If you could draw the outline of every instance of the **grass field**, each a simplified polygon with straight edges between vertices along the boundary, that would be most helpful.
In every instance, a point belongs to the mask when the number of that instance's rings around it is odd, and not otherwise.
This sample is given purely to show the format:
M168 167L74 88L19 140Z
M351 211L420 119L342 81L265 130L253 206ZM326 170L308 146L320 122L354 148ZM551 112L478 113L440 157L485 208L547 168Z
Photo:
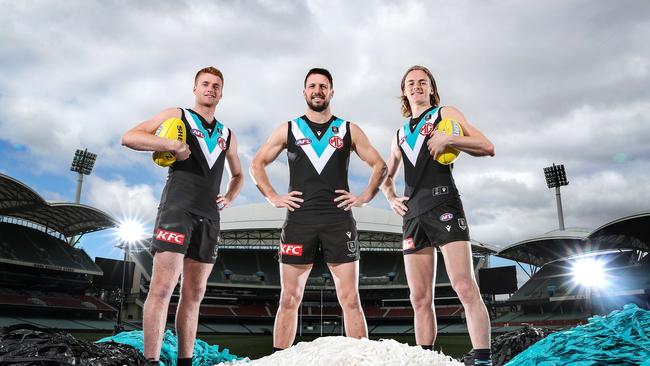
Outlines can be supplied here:
M269 355L272 350L272 336L268 335L236 335L214 334L199 334L198 338L212 345L218 344L220 350L227 348L231 354L239 356L245 356L254 359L260 358ZM458 358L468 352L472 348L468 335L442 335L437 338L435 348L450 356ZM94 341L110 335L110 333L72 333L76 338ZM389 338L397 340L399 342L414 345L415 341L413 336L394 335L394 336L371 337L371 339ZM296 343L306 341L316 340L317 336L304 336L296 338Z

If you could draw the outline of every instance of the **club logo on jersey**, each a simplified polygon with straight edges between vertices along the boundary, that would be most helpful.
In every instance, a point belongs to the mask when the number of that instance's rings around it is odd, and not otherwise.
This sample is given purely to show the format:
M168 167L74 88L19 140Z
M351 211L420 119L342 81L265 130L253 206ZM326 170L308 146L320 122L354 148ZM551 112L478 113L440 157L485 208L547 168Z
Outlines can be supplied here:
M223 132L222 133L222 128L221 127L217 127L217 132L218 134L222 134Z
M448 186L437 186L439 187L434 187L432 190L432 195L435 196L448 194L449 191Z
M205 135L200 130L196 129L191 129L191 133L198 138L205 138Z
M339 129L338 126L332 126L332 131L334 134L338 134L339 133Z
M356 253L357 249L357 245L356 241L348 241L347 244L348 250L352 253Z
M401 145L406 141L406 137L401 137L399 144L400 145Z
M425 116L425 120L428 121L432 118L432 114L428 114Z
M330 138L329 141L330 146L331 146L337 149L341 149L342 148L344 143L342 138L338 136L334 136Z
M299 146L311 144L311 139L307 138L300 138L295 141L295 144Z
M445 213L441 215L439 219L441 220L439 221L445 222L449 221L454 218L453 214L449 213Z
M156 240L162 241L174 244L183 245L184 243L185 235L175 232L164 230L160 228L156 230L155 237Z
M458 218L458 225L462 230L466 230L467 226L465 219L466 218Z
M403 250L407 250L415 248L414 247L414 242L413 237L409 237L405 239L404 239L402 244L403 246Z
M282 255L295 256L302 256L303 250L303 245L301 244L288 244L282 243L281 246L281 253Z
M218 141L218 145L221 149L225 151L227 147L226 144L226 140L223 138L219 138Z
M433 130L433 124L431 123L425 123L420 129L419 133L424 136L430 135Z

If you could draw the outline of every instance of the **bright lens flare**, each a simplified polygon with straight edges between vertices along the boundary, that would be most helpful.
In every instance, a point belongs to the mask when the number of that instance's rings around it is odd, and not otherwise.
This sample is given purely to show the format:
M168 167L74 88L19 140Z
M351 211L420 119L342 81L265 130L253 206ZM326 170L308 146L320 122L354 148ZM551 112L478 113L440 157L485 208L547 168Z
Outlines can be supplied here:
M596 288L605 286L604 266L603 263L592 259L582 259L575 262L573 266L572 272L575 281L582 285Z
M136 220L130 219L125 219L119 223L117 229L117 233L119 240L125 243L129 244L133 244L138 242L146 238L146 232L142 223Z

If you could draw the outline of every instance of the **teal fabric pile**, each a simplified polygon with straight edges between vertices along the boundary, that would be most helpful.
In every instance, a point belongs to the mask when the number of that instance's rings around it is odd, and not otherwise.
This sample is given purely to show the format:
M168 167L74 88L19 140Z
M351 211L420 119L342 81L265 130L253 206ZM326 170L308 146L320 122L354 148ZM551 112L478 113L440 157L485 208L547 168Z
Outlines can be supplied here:
M218 345L210 345L200 339L196 339L194 349L193 366L211 366L223 362L233 361L239 359L236 355L231 355L228 349L224 348L221 352ZM167 366L176 366L177 354L177 339L172 331L167 330L164 335L160 359L161 363ZM142 353L144 352L143 331L131 331L129 332L122 332L114 336L103 338L96 342L114 342L129 345L135 347Z
M533 345L507 363L506 366L553 366L557 365L572 366L631 365L650 366L650 311L644 310L633 304L626 304L622 310L617 310L604 317L598 316L590 318L587 324L572 329L551 334Z

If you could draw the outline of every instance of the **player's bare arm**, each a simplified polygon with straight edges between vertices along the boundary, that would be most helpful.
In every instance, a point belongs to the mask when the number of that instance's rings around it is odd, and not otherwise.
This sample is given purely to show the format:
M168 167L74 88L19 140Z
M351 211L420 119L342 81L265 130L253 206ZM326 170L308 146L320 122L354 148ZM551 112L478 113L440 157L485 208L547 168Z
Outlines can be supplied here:
M265 167L275 161L280 152L286 148L287 142L287 137L288 123L282 123L273 133L264 145L260 147L251 164L249 172L254 183L266 199L276 208L286 208L291 211L293 211L301 206L298 204L304 201L301 197L302 192L292 191L285 195L280 195L274 190L266 173Z
M386 165L382 158L370 142L363 130L353 123L350 123L352 145L352 149L355 151L362 161L366 162L372 169L372 173L367 186L362 193L356 196L344 190L335 190L340 195L333 200L337 203L337 207L342 208L347 211L354 207L359 207L364 205L373 199L385 177L386 171Z
M396 194L395 179L401 163L401 153L394 138L392 138L391 149L389 157L387 161L387 169L386 178L381 187L382 191L394 212L401 216L405 215L408 209L405 203L409 198L405 196L399 196Z
M230 145L226 153L227 170L230 178L225 195L218 195L216 202L218 205L220 210L227 208L238 195L243 187L243 174L239 157L237 151L237 140L235 135L231 130Z
M464 136L454 136L448 135L436 130L427 143L431 155L437 158L443 151L446 147L452 147L456 149L467 153L473 156L495 156L495 151L494 146L486 136L468 122L464 116L456 107L446 106L441 109L441 117L444 119L448 118L457 121L462 127Z
M181 111L177 108L167 108L152 118L137 125L125 133L121 139L121 144L134 150L143 151L160 151L158 152L169 151L174 152L178 161L186 160L190 154L189 146L186 144L177 140L166 139L156 136L155 133L159 126L166 120L170 118L181 118Z

